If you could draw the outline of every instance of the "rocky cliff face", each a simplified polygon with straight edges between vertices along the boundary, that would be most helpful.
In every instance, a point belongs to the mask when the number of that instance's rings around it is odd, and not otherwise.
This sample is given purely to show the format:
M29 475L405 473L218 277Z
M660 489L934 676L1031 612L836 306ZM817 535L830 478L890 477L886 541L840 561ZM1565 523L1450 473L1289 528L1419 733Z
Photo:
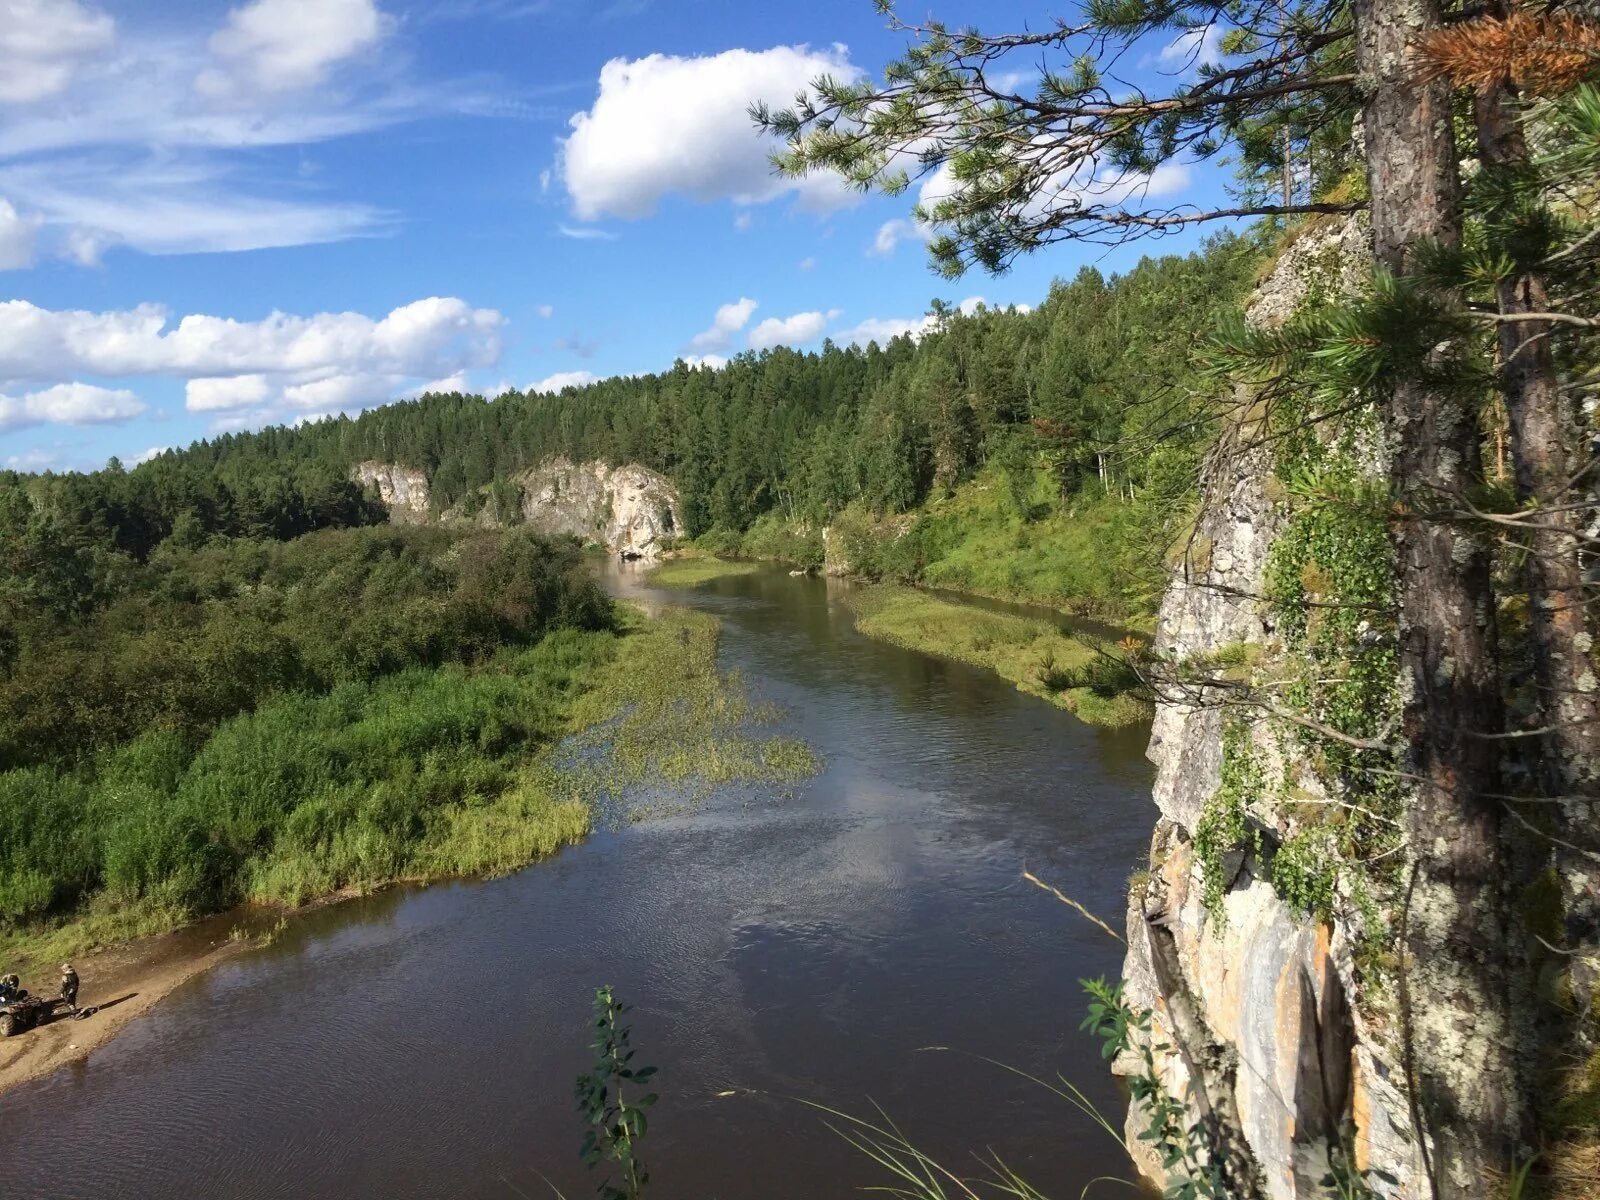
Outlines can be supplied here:
M1353 963L1361 920L1340 902L1326 921L1279 896L1260 846L1280 845L1295 835L1293 813L1340 800L1300 764L1306 755L1280 723L1242 717L1225 703L1219 687L1178 687L1158 709L1148 754L1158 769L1154 795L1161 814L1153 836L1149 876L1130 894L1124 997L1135 1013L1149 1013L1148 1046L1156 1082L1183 1110L1173 1128L1216 1128L1235 1141L1254 1179L1243 1193L1283 1199L1340 1194L1326 1184L1331 1173L1354 1176L1383 1197L1414 1197L1420 1184L1392 1018L1379 1000L1362 1000ZM1264 595L1272 546L1289 520L1270 449L1248 418L1225 438L1207 466L1201 516L1164 597L1154 650L1171 664L1253 661L1257 672L1286 661L1287 650ZM1304 235L1284 252L1251 304L1250 320L1270 326L1287 319L1312 288L1349 287L1364 231L1351 221ZM1257 851L1228 850L1208 890L1202 845L1225 787L1241 827L1253 828ZM1169 1182L1157 1146L1143 1136L1151 1126L1151 1107L1135 1100L1127 1120L1127 1145L1144 1174L1159 1183ZM1144 1055L1132 1052L1118 1060L1121 1074L1150 1075ZM1253 764L1244 778L1225 778L1231 738L1233 761Z
M615 467L599 462L577 464L554 458L511 478L500 489L490 488L471 505L457 504L437 516L443 522L471 521L486 527L520 523L544 534L576 536L630 558L655 558L684 527L679 492L668 478L635 464ZM394 464L364 462L353 471L356 481L376 488L395 523L419 523L431 519L428 479L421 470Z
M389 508L391 522L398 524L426 522L430 515L430 492L427 476L420 469L368 460L358 465L352 473L353 479L364 487L375 488L384 504Z
M663 476L635 464L613 468L599 462L576 464L555 458L512 478L521 493L520 509L522 521L540 532L571 535L601 542L624 557L653 558L684 529L678 490Z

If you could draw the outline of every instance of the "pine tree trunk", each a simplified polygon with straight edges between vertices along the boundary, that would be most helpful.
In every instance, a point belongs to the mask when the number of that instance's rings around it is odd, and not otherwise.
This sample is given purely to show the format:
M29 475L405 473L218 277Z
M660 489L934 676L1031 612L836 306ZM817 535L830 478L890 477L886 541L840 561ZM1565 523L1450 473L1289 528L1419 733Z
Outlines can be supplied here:
M1541 701L1535 725L1544 728L1542 763L1548 795L1565 798L1551 808L1559 817L1561 842L1592 848L1600 813L1600 690L1593 659L1595 624L1586 608L1581 558L1581 510L1544 512L1533 520L1528 541L1527 583L1536 680ZM1579 499L1573 480L1586 453L1577 404L1563 395L1551 344L1551 325L1543 321L1512 321L1499 325L1500 388L1508 418L1516 493L1522 504L1545 510L1561 510ZM1595 989L1592 964L1600 930L1600 883L1586 855L1557 845L1555 851L1566 899L1568 948L1581 952L1573 958L1578 1008L1586 1011ZM1528 162L1528 148L1516 113L1517 97L1507 86L1476 96L1475 115L1482 164L1489 169L1515 170ZM1502 316L1551 311L1543 276L1532 271L1501 281L1496 291ZM1503 17L1510 10L1503 0L1490 8Z
M1404 917L1403 1012L1412 1097L1427 1135L1434 1195L1477 1200L1496 1172L1505 1170L1520 1111L1508 990L1501 871L1498 742L1475 735L1503 730L1489 557L1482 542L1458 524L1425 515L1475 483L1481 473L1477 425L1470 398L1403 380L1381 401L1398 519L1394 531L1398 579L1400 682L1405 769L1413 781L1408 823L1413 874ZM1405 51L1415 36L1440 24L1437 0L1356 0L1357 60L1364 91L1363 121L1375 259L1380 267L1405 276L1419 241L1459 241L1458 171L1448 84L1419 84Z

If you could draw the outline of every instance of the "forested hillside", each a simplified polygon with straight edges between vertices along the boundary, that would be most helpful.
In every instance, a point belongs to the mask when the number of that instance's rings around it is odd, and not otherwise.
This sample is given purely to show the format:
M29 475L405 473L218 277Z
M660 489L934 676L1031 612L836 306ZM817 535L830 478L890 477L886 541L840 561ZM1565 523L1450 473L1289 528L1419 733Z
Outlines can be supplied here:
M1225 236L1196 254L1147 259L1121 277L1086 268L1033 310L954 309L936 302L923 337L899 336L886 345L741 355L721 370L676 364L662 374L616 378L558 394L434 395L300 428L221 436L123 472L118 465L92 475L0 476L0 503L13 530L35 514L28 554L37 568L56 554L50 574L82 569L66 559L113 549L140 560L167 537L192 547L209 536L289 538L312 529L381 521L383 511L348 482L350 467L366 458L402 463L428 472L435 508L494 504L497 482L549 456L641 463L671 476L681 489L688 532L728 549L819 560L821 526L849 508L860 526L944 499L981 474L986 485L952 518L855 558L867 572L918 580L971 529L987 524L1002 543L970 557L991 564L996 553L1049 546L1058 557L1074 540L1055 518L1094 525L1089 509L1105 498L1116 502L1089 557L1124 577L1140 577L1145 607L1159 584L1161 545L1192 486L1208 425L1191 356L1194 331L1235 308L1261 261L1256 242ZM1055 568L1030 578L967 578L957 571L929 581L1064 602L1110 585ZM1107 595L1092 607L1121 611L1139 602Z

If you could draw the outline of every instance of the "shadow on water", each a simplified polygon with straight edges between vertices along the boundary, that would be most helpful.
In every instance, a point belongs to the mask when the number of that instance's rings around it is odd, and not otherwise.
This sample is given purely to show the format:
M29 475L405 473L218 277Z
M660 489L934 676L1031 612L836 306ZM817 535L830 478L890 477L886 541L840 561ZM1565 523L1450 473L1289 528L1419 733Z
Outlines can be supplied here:
M825 758L821 776L783 795L726 793L693 812L602 833L551 861L503 880L394 891L308 914L275 943L194 980L77 1070L6 1096L0 1174L12 1194L43 1197L378 1198L549 1196L542 1175L575 1199L593 1188L580 1163L571 1081L585 1067L589 995L605 982L635 1005L635 1045L663 1071L648 1149L659 1198L813 1200L883 1180L798 1098L864 1113L880 1103L918 1144L962 1171L993 1149L1053 1197L1072 1198L1096 1175L1130 1174L1114 1142L1061 1102L971 1057L922 1050L943 1045L1075 1080L1116 1120L1122 1103L1093 1042L1077 1030L1083 1007L1078 978L1117 972L1121 946L1018 878L1023 863L1119 925L1124 880L1142 857L1152 816L1143 733L1098 731L978 670L929 658L858 636L833 583L766 570L681 594L651 591L635 568L608 564L607 585L625 598L692 605L724 619L723 664L739 670Z

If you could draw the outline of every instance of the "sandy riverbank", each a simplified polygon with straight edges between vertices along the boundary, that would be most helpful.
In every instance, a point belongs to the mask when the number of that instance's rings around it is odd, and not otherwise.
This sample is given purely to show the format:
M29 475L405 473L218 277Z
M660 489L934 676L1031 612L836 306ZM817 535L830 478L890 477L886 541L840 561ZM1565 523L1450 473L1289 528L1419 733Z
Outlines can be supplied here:
M214 918L180 931L142 939L74 960L82 982L79 1003L99 1010L81 1021L63 1015L44 1026L0 1040L0 1094L76 1062L83 1061L182 984L227 959L248 950L252 942L228 939L229 925ZM36 972L22 981L36 995L55 995L57 978L53 971L45 975Z

